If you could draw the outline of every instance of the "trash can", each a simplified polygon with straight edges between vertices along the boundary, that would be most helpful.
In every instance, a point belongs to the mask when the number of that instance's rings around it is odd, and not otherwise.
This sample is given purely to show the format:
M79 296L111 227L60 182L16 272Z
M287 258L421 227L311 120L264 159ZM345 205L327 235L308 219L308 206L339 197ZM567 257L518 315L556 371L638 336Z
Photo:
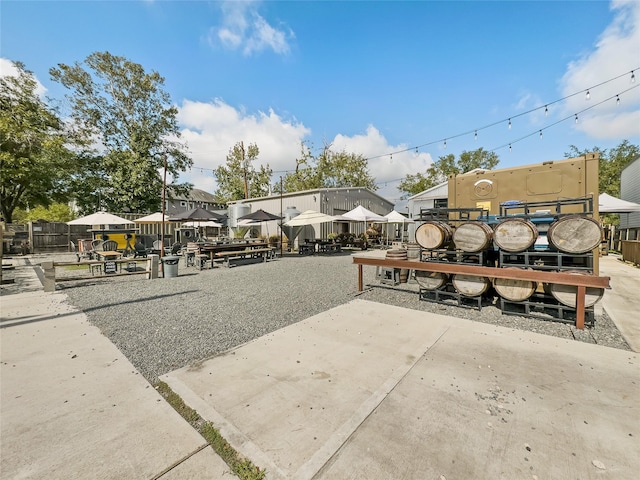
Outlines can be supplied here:
M179 256L166 256L162 258L163 270L163 277L167 278L176 277L178 276L178 270Z

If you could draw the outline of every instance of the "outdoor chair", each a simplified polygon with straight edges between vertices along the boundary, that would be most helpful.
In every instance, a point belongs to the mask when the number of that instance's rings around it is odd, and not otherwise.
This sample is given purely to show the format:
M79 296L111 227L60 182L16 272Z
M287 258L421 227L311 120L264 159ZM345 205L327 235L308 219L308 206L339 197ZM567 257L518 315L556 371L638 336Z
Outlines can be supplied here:
M101 246L100 250L105 251L117 251L118 245L117 241L112 240L108 240L104 242L103 242Z
M147 258L147 256L148 252L146 248L141 242L137 242L134 246L134 258Z
M171 248L171 255L179 255L181 254L182 246L179 242L177 242L173 244Z

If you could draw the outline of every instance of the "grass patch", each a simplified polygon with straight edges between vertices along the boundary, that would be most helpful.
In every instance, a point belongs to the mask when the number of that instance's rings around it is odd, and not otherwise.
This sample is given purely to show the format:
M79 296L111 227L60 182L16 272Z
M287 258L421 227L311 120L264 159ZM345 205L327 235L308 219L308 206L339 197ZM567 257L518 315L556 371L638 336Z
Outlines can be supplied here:
M155 386L156 389L175 410L192 426L197 430L214 450L227 464L238 477L243 480L264 480L266 471L256 466L250 461L241 456L221 435L211 422L206 421L193 409L186 405L182 399L164 382L158 382Z
M83 270L88 270L88 265L84 264L79 264L81 265L68 265L63 267L65 271L66 270L72 271Z

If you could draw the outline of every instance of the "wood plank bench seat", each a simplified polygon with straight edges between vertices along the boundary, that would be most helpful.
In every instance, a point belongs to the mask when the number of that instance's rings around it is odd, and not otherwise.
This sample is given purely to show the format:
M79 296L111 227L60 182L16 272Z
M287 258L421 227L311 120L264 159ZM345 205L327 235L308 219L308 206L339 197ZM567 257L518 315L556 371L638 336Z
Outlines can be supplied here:
M248 248L244 250L227 251L217 252L213 254L215 260L221 260L225 266L229 267L234 266L231 264L240 263L238 262L249 258L254 259L260 259L264 262L275 257L274 249L269 247L265 248L253 248L255 249Z

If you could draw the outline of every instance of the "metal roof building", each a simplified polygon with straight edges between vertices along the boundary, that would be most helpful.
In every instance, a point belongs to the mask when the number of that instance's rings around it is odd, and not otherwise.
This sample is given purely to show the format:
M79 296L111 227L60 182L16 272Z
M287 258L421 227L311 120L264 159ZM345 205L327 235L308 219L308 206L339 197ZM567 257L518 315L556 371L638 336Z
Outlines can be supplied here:
M232 229L237 226L237 219L243 215L261 209L267 212L286 218L289 209L294 208L301 213L307 210L312 210L331 215L341 215L360 205L377 214L384 215L390 212L395 204L366 188L358 187L343 187L341 188L322 188L249 199L229 202L229 225ZM335 222L303 227L304 231L297 238L326 238L329 233L334 232L338 233L342 232L363 233L365 224L354 222ZM279 234L278 221L265 222L260 226L263 233L267 231L270 235Z

